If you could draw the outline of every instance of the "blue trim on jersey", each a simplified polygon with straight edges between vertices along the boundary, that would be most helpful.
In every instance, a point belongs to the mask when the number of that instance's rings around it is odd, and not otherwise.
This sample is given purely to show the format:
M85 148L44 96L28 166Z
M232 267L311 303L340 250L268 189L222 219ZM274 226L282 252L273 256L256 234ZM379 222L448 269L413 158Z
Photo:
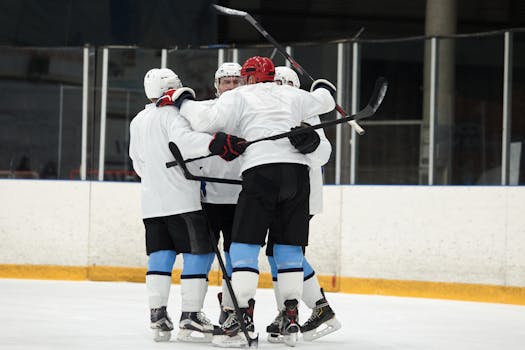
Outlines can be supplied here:
M187 274L185 275L181 275L180 279L207 279L207 276L204 274Z
M184 261L182 275L202 275L206 276L208 273L211 266L210 261L213 261L214 255L213 253L203 254L197 254L199 255L194 254L184 253L183 256Z
M234 271L239 268L248 268L253 269L258 271L258 257L260 249L260 245L256 244L248 244L244 243L232 242L230 249L230 255L232 267Z
M175 260L177 254L176 251L170 250L162 250L151 253L148 258L148 271L167 272L171 273Z
M158 271L150 270L152 271L147 271L146 275L157 275L168 276L172 276L172 273L170 272Z
M280 269L278 271L279 274L288 273L303 272L303 268L301 266L300 268L296 268Z
M273 256L267 256L269 265L270 265L271 270L272 280L276 281L278 272L277 265Z
M237 268L233 268L233 272L237 272L241 271L248 272L252 272L258 274L259 274L259 271L260 270L249 267L239 267Z
M274 244L274 256L278 270L285 270L295 268L303 268L303 260L304 256L301 246L284 245L280 244Z

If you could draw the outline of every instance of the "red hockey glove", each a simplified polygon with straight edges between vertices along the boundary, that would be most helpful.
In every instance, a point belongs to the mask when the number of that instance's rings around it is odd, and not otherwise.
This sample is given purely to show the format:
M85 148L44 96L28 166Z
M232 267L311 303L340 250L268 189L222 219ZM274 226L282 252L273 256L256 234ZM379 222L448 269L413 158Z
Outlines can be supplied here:
M320 143L320 139L319 135L316 131L312 129L312 130L302 133L294 135L288 137L291 143L300 153L305 154L311 153L316 150ZM305 123L301 123L301 125L293 128L291 130L302 128L306 128L310 126L309 124Z
M236 158L244 152L247 146L245 139L221 132L216 132L214 136L208 147L211 153L215 155L218 155L226 161L230 161Z
M184 101L187 99L195 100L195 92L191 88L185 87L176 89L169 89L157 100L156 105L158 107L169 105L173 105L179 109Z

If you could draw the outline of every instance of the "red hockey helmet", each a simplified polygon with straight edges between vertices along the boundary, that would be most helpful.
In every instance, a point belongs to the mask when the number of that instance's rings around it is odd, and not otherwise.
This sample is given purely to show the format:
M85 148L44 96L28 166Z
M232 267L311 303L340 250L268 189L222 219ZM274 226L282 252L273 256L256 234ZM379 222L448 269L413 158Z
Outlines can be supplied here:
M274 82L275 68L273 63L270 58L258 56L254 56L246 60L243 65L241 71L241 76L245 77L254 76L257 82Z

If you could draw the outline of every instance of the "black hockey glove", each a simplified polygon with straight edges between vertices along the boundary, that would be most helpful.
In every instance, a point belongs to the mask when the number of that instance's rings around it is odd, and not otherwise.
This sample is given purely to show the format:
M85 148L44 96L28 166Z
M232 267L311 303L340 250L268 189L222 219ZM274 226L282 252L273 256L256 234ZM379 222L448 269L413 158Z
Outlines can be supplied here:
M320 139L319 135L316 131L312 129L312 130L294 135L288 137L291 143L300 153L305 154L311 153L316 150L320 143ZM310 126L309 124L305 123L301 123L301 125L293 128L291 130L302 128L306 128Z
M222 158L227 161L232 161L244 152L247 146L245 139L221 132L216 132L214 136L208 147L211 153L215 155L218 155Z

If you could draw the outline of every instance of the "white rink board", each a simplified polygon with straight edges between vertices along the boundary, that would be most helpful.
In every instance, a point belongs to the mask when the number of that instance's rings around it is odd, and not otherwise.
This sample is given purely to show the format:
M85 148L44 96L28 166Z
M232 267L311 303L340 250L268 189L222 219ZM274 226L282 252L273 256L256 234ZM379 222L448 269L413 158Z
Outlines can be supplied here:
M90 182L64 181L0 180L0 264L32 264L39 265L44 264L70 266L86 266L88 262L87 258L89 230L89 196Z
M343 212L352 213L343 217L344 237L343 241L342 276L448 282L525 286L525 256L509 244L511 239L517 247L523 247L525 238L523 234L525 219L524 214L519 214L517 208L524 208L525 189L518 187L489 187L423 186L419 187L399 186L347 186L343 188ZM515 278L508 280L509 271L514 271Z
M525 187L399 186L324 186L324 212L313 218L307 257L319 275L368 278L470 283L525 287ZM0 180L0 235L0 264L45 264L71 266L112 266L145 267L144 229L140 215L140 185L136 183L26 180ZM262 272L269 270L262 248L260 263ZM177 259L176 268L181 268L181 259Z

